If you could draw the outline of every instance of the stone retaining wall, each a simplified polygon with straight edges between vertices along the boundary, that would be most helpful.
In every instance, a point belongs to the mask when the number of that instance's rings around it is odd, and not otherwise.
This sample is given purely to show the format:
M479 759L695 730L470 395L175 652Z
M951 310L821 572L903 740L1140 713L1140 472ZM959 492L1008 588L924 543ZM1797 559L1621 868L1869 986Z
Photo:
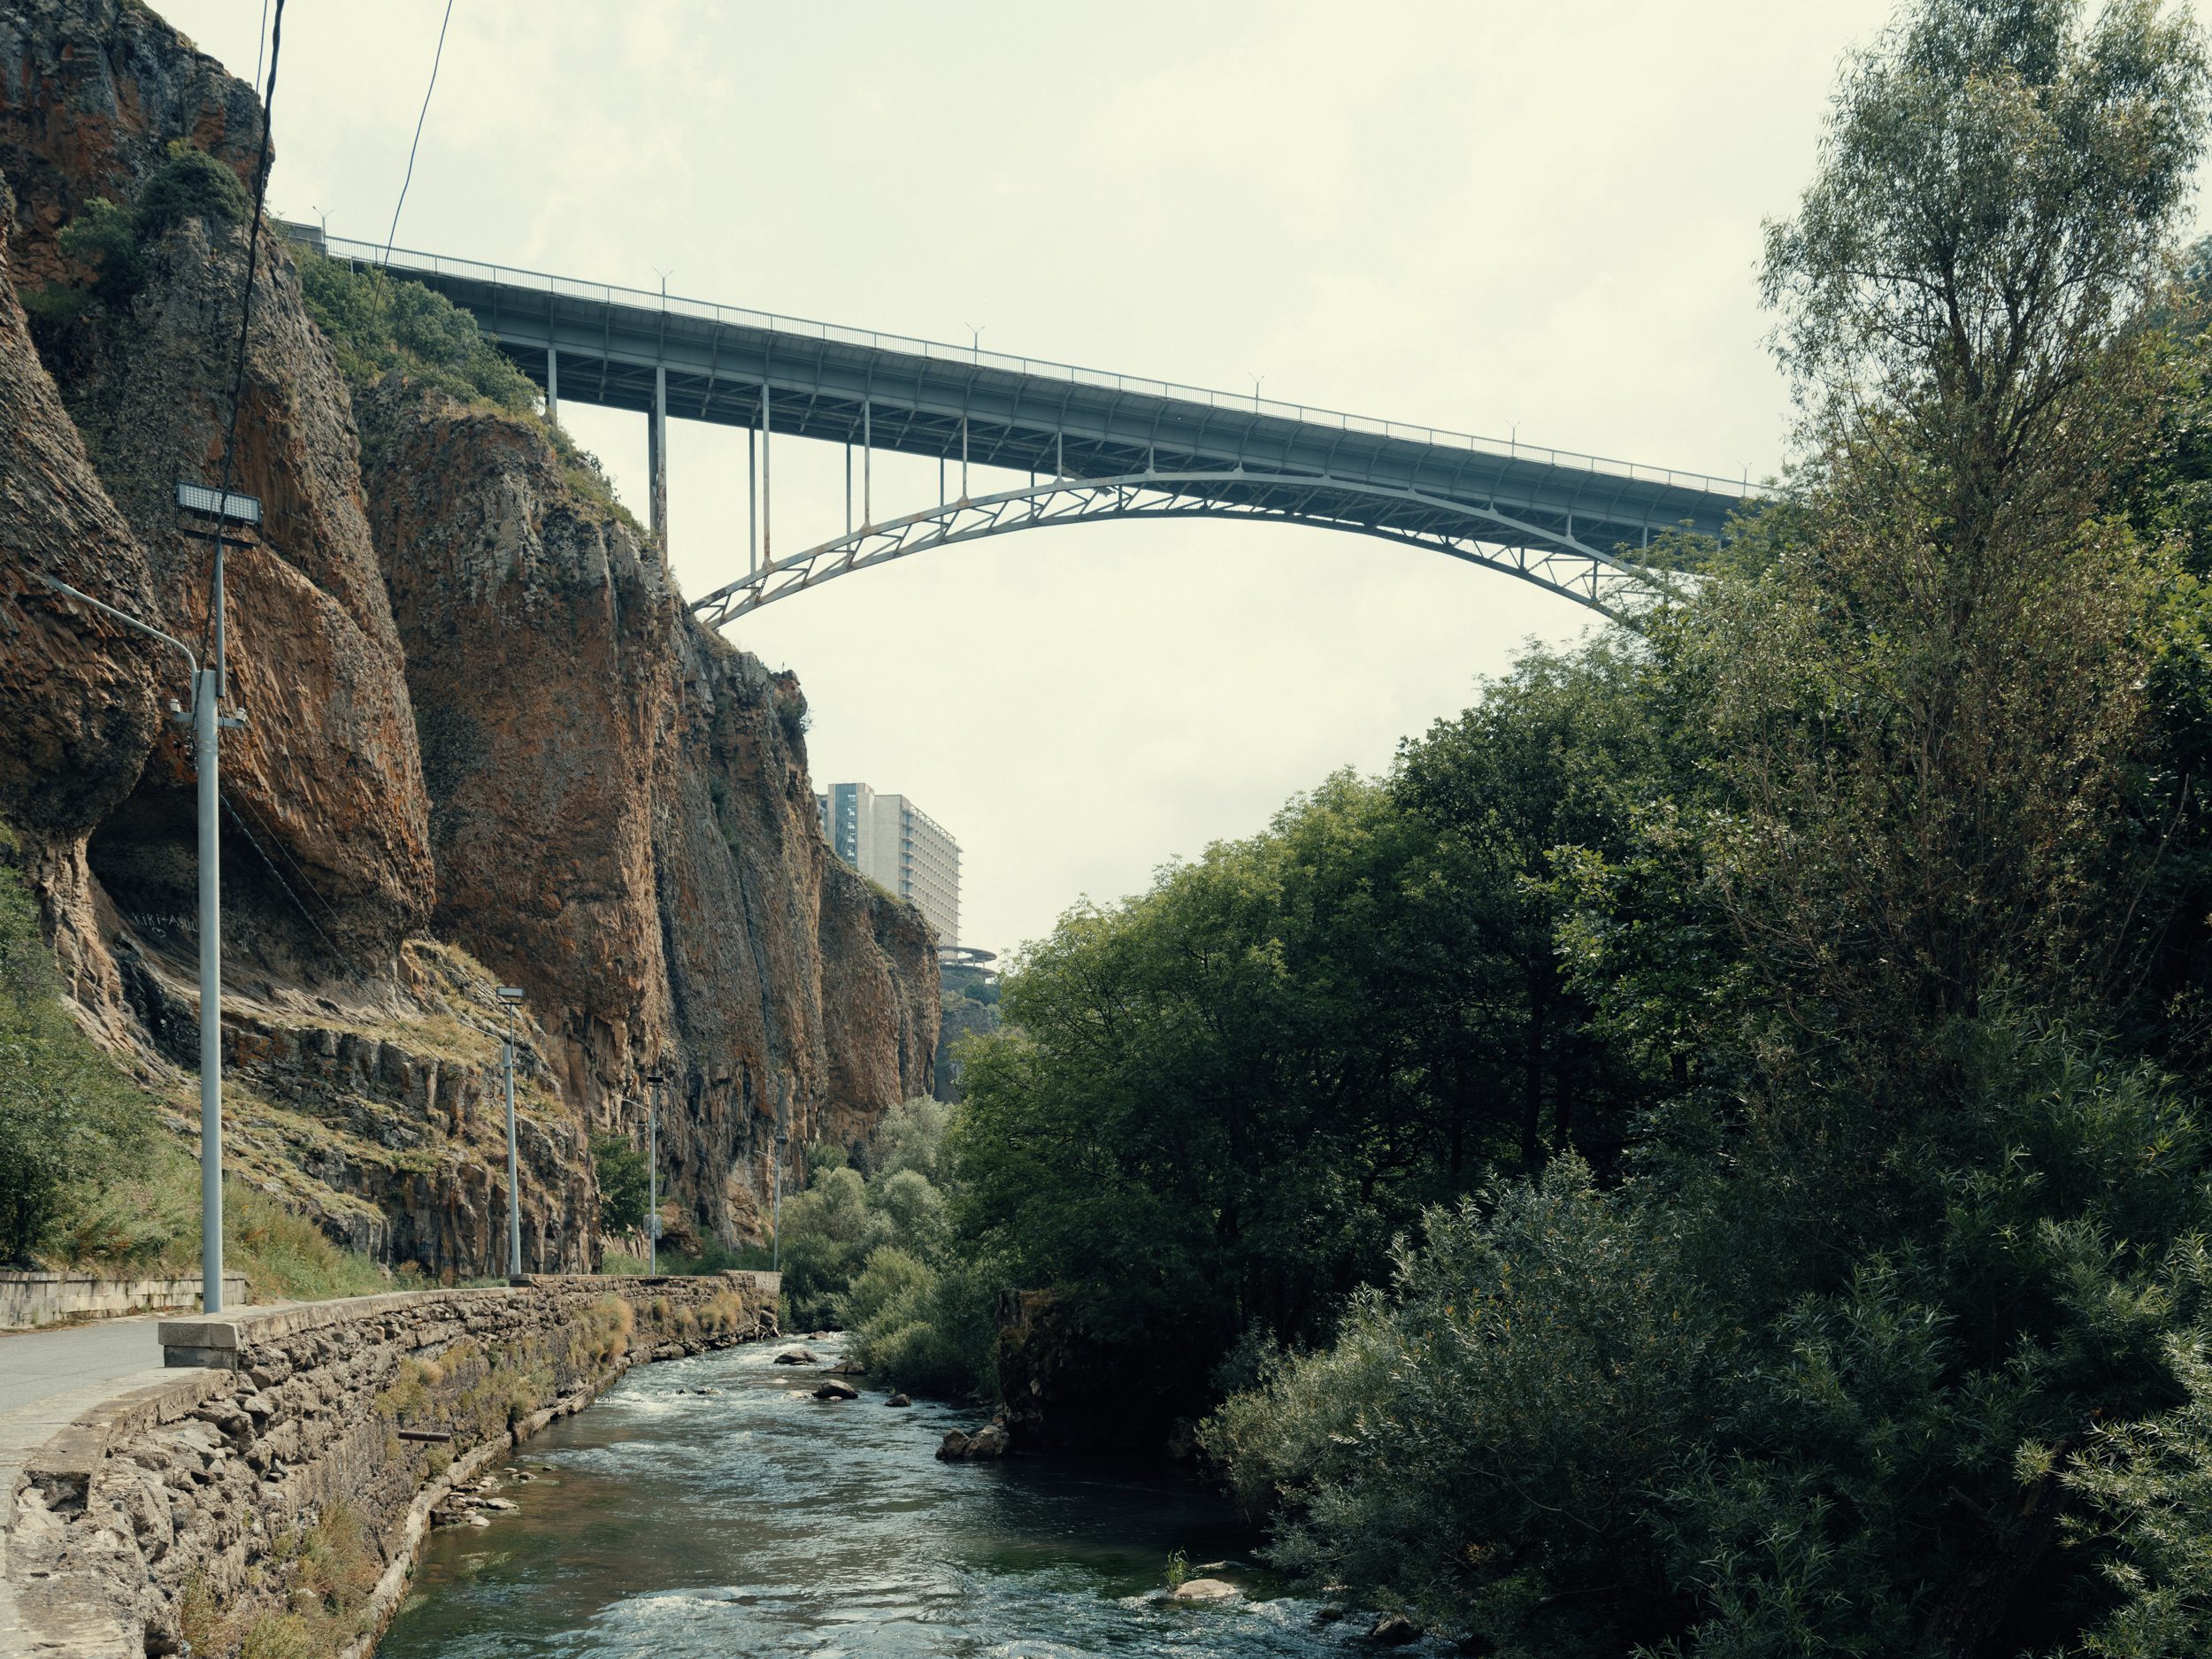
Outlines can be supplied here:
M0 1271L0 1330L21 1330L79 1317L103 1317L136 1312L195 1308L200 1303L201 1278L118 1279L53 1272ZM225 1302L234 1306L247 1301L247 1280L242 1273L224 1275Z
M217 1659L249 1642L260 1653L365 1655L396 1605L433 1507L452 1488L557 1416L580 1409L633 1363L703 1351L772 1332L778 1275L728 1273L686 1278L536 1277L494 1289L413 1292L165 1321L160 1332L172 1369L128 1379L27 1456L7 1497L4 1572L0 1574L0 1652L122 1659L185 1653Z

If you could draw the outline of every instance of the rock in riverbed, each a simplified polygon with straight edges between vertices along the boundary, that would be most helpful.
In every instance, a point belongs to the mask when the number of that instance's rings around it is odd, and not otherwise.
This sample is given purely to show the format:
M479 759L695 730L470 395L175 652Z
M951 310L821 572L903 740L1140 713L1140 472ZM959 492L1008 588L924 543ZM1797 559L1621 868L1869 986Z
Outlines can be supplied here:
M833 1377L813 1391L813 1398L825 1401L849 1401L858 1399L857 1391L849 1384Z
M1010 1451L1010 1440L1005 1427L993 1423L970 1435L956 1430L948 1432L935 1455L940 1461L986 1461L1004 1458Z
M772 1363L778 1365L815 1365L820 1363L817 1356L804 1348L796 1348L777 1355Z
M904 1392L896 1392L888 1396L885 1402L887 1406L895 1408L907 1408L911 1406L911 1399Z
M1390 1646L1408 1645L1419 1640L1423 1633L1421 1628L1400 1614L1386 1614L1378 1619L1368 1633L1370 1640L1382 1645Z
M1188 1602L1203 1602L1224 1601L1239 1598L1242 1593L1234 1586L1225 1580L1210 1578L1195 1578L1185 1581L1171 1591L1171 1600Z

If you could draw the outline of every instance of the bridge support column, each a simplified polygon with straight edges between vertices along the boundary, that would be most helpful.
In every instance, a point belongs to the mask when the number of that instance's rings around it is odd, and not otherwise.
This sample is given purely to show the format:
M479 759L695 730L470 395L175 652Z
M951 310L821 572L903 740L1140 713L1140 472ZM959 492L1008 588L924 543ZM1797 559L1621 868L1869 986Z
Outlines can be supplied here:
M558 357L557 348L549 346L547 356L547 378L545 397L545 417L549 424L557 424L559 392L558 380Z
M649 417L649 467L650 477L650 531L664 571L668 563L667 525L666 378L664 366L655 367L654 403Z

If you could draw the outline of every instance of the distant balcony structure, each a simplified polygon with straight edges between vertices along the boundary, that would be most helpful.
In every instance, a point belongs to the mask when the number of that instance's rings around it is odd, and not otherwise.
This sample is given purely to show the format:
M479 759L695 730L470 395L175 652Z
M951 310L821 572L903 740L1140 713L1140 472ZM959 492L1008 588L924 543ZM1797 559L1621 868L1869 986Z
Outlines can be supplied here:
M961 850L950 834L902 795L879 793L863 782L841 782L816 796L823 833L838 855L855 869L918 908L936 934L940 949L956 945L958 938Z

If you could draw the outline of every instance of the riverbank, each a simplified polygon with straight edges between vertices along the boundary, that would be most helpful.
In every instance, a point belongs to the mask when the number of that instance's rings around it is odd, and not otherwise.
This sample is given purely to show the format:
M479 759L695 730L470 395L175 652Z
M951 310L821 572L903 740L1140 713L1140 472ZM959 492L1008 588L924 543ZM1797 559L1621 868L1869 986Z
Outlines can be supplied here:
M403 1591L433 1507L454 1486L558 1417L575 1412L639 1362L696 1355L772 1330L777 1275L731 1273L692 1278L535 1277L493 1289L413 1292L165 1321L159 1330L167 1366L29 1409L37 1421L0 1419L0 1494L6 1558L0 1574L0 1652L99 1659L224 1650L249 1638L273 1652L366 1654Z

